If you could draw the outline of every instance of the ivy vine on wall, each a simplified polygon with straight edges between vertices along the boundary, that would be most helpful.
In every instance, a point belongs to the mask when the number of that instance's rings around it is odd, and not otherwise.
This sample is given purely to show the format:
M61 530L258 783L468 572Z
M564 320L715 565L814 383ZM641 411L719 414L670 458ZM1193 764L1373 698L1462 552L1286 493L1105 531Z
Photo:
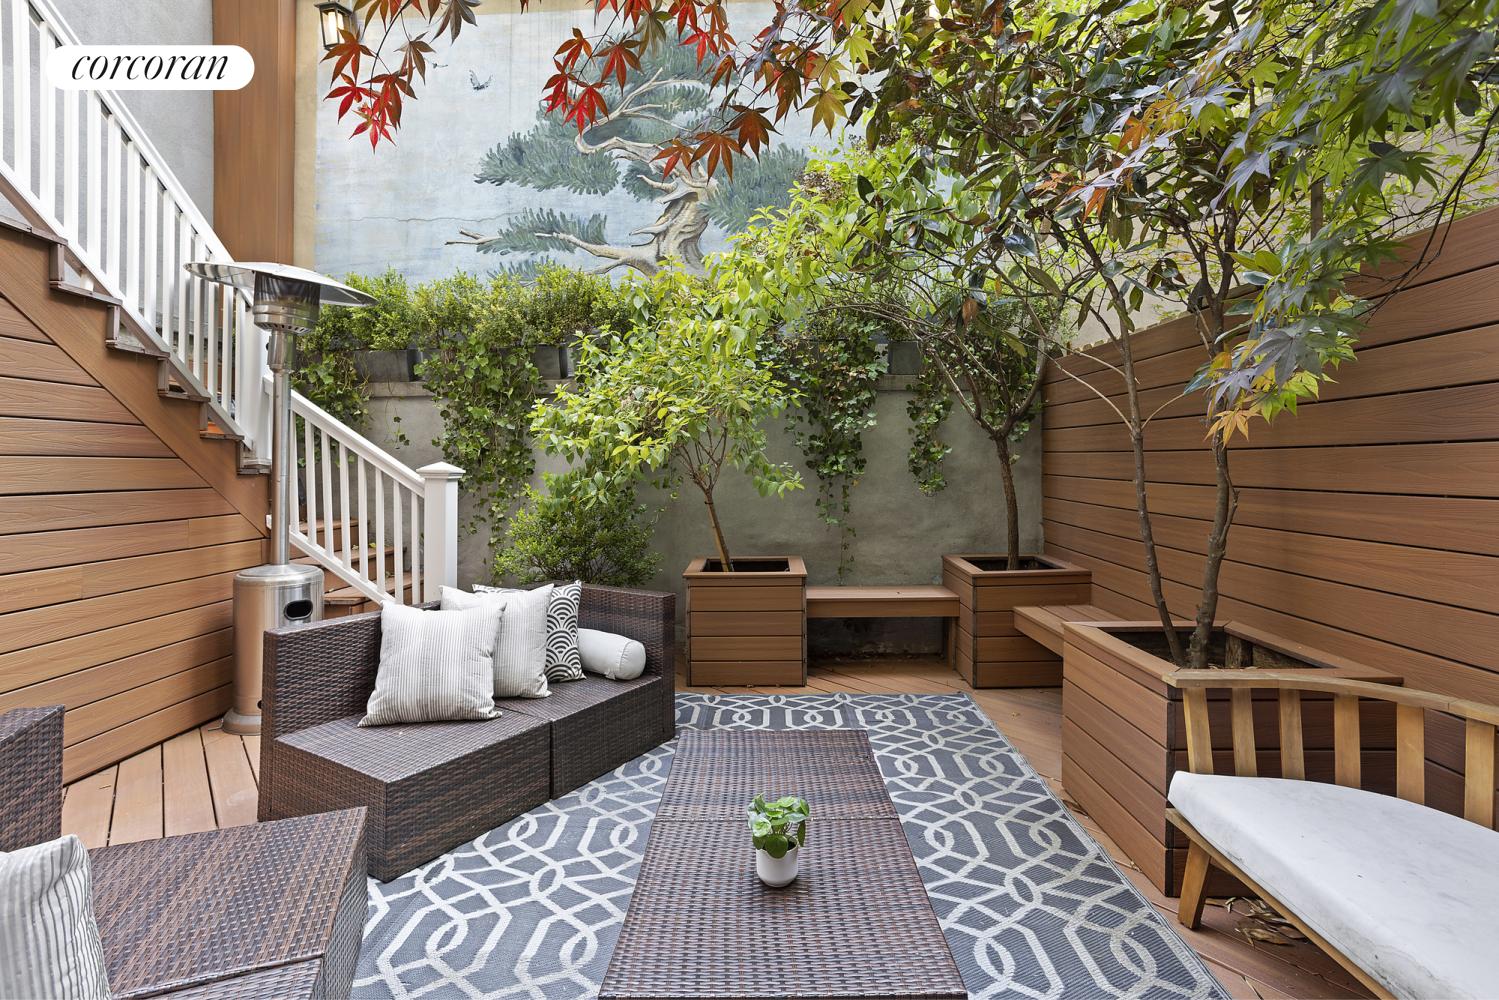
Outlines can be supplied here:
M885 331L880 323L856 314L829 314L816 317L801 336L770 339L762 350L781 378L801 396L801 408L790 411L786 430L807 457L806 466L815 474L819 488L815 501L820 520L839 531L838 577L841 582L852 565L851 540L857 534L851 520L851 493L868 466L863 451L863 432L876 424L875 408L877 381L887 370L887 362L878 349L875 336Z
M906 387L914 394L907 404L911 444L908 454L908 468L918 487L925 495L931 496L946 488L947 483L942 471L942 462L952 449L937 436L940 428L953 409L953 400L939 370L934 365L926 364L914 383Z
M356 351L420 349L424 358L415 369L433 395L444 425L440 437L432 441L447 461L464 469L463 490L478 500L469 531L504 519L534 472L535 462L528 431L531 410L545 383L534 359L536 347L563 344L568 338L592 330L622 331L628 327L629 309L608 279L557 266L543 268L531 283L503 274L482 277L464 272L413 287L394 269L373 277L348 275L345 282L376 297L376 305L360 309L325 307L315 331L303 338L294 384L307 397L352 427L367 423L369 393L355 362ZM501 544L502 532L493 531L490 544ZM411 443L399 432L401 444Z
M323 307L315 330L298 339L298 366L292 373L293 387L346 425L361 426L368 416L368 395L355 363L355 352L366 350L401 350L413 345L416 324L410 289L404 276L392 268L380 275L368 277L350 274L343 279L348 284L375 297L375 305L363 308Z

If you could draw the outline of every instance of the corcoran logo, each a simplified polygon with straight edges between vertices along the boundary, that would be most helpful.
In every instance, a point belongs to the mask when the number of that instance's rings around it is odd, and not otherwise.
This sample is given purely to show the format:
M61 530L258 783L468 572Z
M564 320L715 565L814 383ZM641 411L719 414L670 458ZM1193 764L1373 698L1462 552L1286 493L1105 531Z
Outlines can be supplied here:
M228 45L196 46L174 45L69 45L56 48L48 57L46 69L49 81L60 90L239 90L251 80L254 70L254 59L243 47Z

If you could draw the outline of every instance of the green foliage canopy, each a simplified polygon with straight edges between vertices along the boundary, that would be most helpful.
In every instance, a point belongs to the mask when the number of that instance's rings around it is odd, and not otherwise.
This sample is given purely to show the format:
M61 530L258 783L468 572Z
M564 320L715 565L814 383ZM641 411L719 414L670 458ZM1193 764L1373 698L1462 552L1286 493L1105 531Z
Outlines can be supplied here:
M750 475L760 495L783 494L801 485L799 474L787 465L772 462L766 454L766 435L759 422L796 403L796 396L756 359L753 339L737 334L724 320L709 318L683 305L659 322L599 342L584 340L574 389L560 392L555 402L536 405L530 430L548 454L558 454L583 468L580 490L589 498L628 483L652 480L659 486L675 486L686 477L703 493L723 567L731 570L732 562L712 497L726 466ZM679 274L665 284L672 286L693 280ZM649 306L646 295L640 294L638 306Z
M522 584L553 580L575 580L617 587L634 587L645 583L655 572L662 556L649 550L654 523L645 504L637 504L633 490L626 488L606 489L586 503L577 487L577 471L561 476L544 472L545 493L527 485L524 490L524 505L509 517L504 545L496 551L491 574L496 580L509 575Z

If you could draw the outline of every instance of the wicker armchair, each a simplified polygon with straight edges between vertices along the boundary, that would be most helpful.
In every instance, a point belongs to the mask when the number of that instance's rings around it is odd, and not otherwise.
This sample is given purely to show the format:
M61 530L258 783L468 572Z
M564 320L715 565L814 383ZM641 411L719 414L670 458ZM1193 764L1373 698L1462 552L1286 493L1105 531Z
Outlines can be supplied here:
M95 907L112 991L118 998L172 994L197 998L347 997L351 989L368 901L365 871L363 810L356 810L94 849L90 853ZM10 851L61 836L63 707L15 709L0 716L0 786L6 793L0 804L0 850Z
M555 685L547 700L499 699L499 719L357 728L375 684L380 649L379 612L269 631L265 638L259 814L261 821L353 806L368 808L369 873L382 881L393 879L488 831L520 813L567 792L666 741L674 735L675 595L587 585L583 586L579 625L625 635L643 643L647 652L646 672L637 680L620 682L597 677Z

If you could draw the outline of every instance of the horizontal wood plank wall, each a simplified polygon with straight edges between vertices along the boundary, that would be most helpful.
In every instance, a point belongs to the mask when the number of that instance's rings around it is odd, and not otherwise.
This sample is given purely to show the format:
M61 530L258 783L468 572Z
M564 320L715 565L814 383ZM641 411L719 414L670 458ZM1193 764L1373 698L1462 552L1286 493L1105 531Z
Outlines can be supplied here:
M192 404L155 398L155 366L132 361L113 366L106 354L76 356L65 346L105 349L102 309L47 292L44 285L27 293L54 297L41 321L59 338L55 340L10 298L0 298L0 490L0 712L27 705L66 704L64 774L67 782L111 765L226 711L233 672L232 581L235 572L263 561L265 530L253 521L255 489L265 492L263 476L228 482L223 462L234 463L234 442L208 442L186 433L198 418ZM145 415L154 425L181 428L175 449L134 411L162 407ZM11 283L35 280L13 272L0 278L0 292L11 295ZM9 252L24 255L26 247L11 243Z
M1357 348L1357 363L1343 366L1317 400L1268 427L1261 421L1232 445L1231 470L1241 498L1222 573L1219 618L1234 620L1404 676L1410 686L1499 704L1499 411L1499 209L1454 222L1436 261L1379 310ZM1123 618L1154 620L1135 505L1129 439L1109 405L1067 373L1082 376L1122 408L1123 378L1097 362L1075 357L1047 372L1043 440L1043 514L1046 552L1091 568L1093 603ZM1137 334L1135 362L1144 412L1160 411L1145 431L1148 491L1168 604L1178 617L1194 616L1214 501L1214 473L1197 396L1183 397L1183 388L1206 355L1191 317ZM1434 804L1462 814L1461 796L1448 788L1463 770L1462 725L1431 717L1426 748L1432 771L1452 778L1428 783ZM1117 365L1117 352L1104 345L1091 353Z

